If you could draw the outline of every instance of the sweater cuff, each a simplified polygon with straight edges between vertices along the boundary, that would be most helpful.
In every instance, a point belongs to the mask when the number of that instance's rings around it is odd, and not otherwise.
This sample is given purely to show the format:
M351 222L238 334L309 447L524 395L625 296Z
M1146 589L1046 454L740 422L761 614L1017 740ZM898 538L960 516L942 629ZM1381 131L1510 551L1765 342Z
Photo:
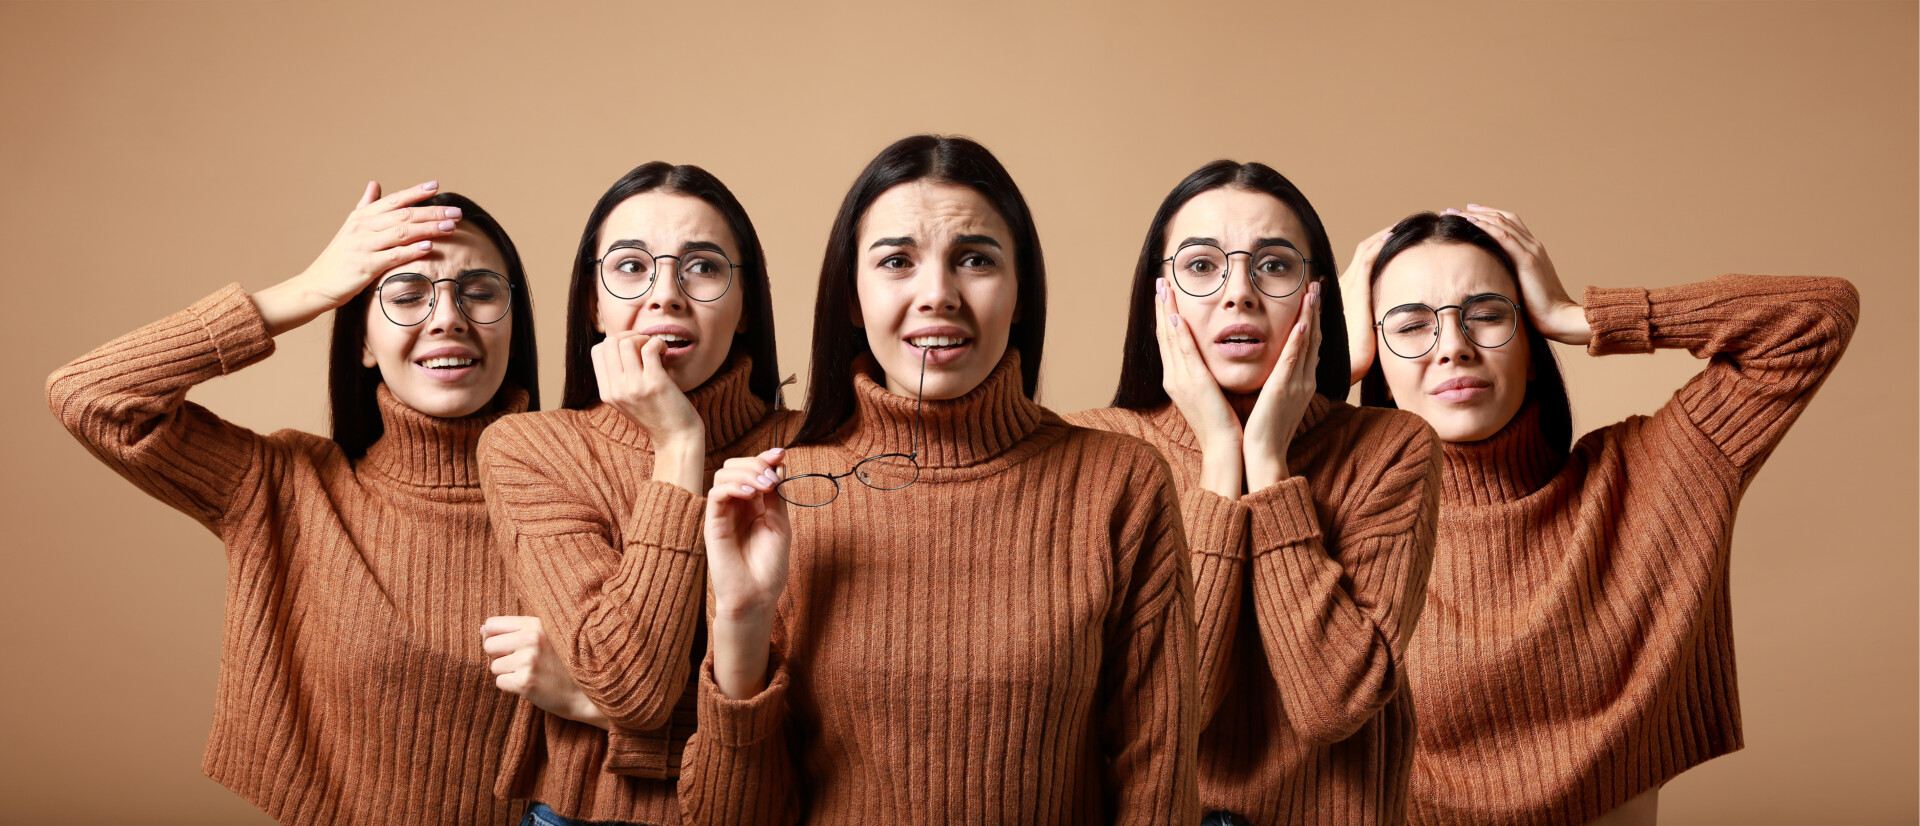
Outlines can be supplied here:
M267 332L264 320L252 300L239 284L234 282L190 306L189 310L201 323L218 355L223 374L229 374L266 357L274 350L274 339Z
M1194 487L1181 496L1181 507L1190 553L1207 554L1235 560L1245 560L1249 517L1247 506L1202 488Z
M624 534L628 545L637 544L659 549L684 553L695 553L702 534L705 499L671 482L648 480L640 484Z
M1593 333L1588 347L1590 355L1639 354L1652 352L1650 326L1650 305L1647 290L1640 288L1604 288L1588 287L1583 296L1587 320Z
M697 733L722 746L737 748L755 745L781 729L786 724L788 675L783 659L777 652L771 654L768 668L771 675L768 686L755 696L744 700L732 700L720 691L712 671L714 661L711 653L701 664L698 706Z
M1281 548L1297 545L1318 539L1322 536L1309 486L1305 477L1295 476L1242 498L1251 512L1253 556L1257 557Z

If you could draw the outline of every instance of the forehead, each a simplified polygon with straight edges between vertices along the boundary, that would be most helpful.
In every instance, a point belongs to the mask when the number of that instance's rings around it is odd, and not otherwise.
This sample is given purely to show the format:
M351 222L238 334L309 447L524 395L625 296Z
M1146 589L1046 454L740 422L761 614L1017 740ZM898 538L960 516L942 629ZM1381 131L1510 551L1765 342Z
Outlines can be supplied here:
M1304 225L1294 211L1270 194L1232 187L1224 187L1207 191L1195 196L1177 211L1168 225L1166 242L1170 249L1190 237L1216 238L1230 249L1245 249L1262 238L1284 238L1305 252L1309 243Z
M684 243L703 242L718 244L732 257L737 259L735 240L723 214L709 203L694 196L655 190L630 197L616 206L603 221L599 235L602 250L618 240L629 239L643 241L656 253L677 249Z
M391 269L388 273L413 272L434 277L454 277L467 270L483 269L507 275L507 267L504 257L496 245L473 224L462 222L451 235L434 239L432 248L426 256Z
M1499 261L1490 253L1474 245L1462 243L1422 243L1401 252L1388 263L1375 286L1375 305L1378 310L1409 303L1422 303L1435 307L1455 304L1469 295L1493 293L1518 301L1515 284Z
M922 181L916 181L889 188L874 200L863 218L859 244L864 248L877 238L906 236L923 245L949 241L955 235L967 234L990 235L1008 246L1013 242L1006 222L997 209L980 193L968 187Z

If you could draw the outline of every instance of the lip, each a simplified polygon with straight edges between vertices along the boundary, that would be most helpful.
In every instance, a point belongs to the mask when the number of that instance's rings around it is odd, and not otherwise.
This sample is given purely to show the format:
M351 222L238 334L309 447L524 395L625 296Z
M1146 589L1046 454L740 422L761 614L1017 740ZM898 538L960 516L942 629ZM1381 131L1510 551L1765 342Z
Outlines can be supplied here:
M1446 402L1461 403L1473 401L1491 393L1494 385L1484 379L1468 376L1462 376L1446 380L1429 391L1429 395Z
M453 346L432 349L415 357L411 362L415 368L428 378L434 381L451 384L459 382L477 374L483 363L483 357L472 348ZM458 368L429 368L424 365L425 361L437 358L464 358L473 360L473 364Z
M1211 346L1219 353L1229 358L1238 359L1250 359L1259 357L1263 353L1268 341L1268 335L1256 326L1245 323L1236 323L1223 328L1217 332ZM1233 336L1253 337L1256 341L1249 343L1229 343L1224 340Z
M688 328L675 324L657 324L635 331L641 334L650 336L665 334L670 334L686 339L687 343L680 347L669 347L661 356L663 365L671 364L689 356L699 343L699 338Z
M901 339L908 349L918 354L925 353L925 363L930 366L947 364L962 358L970 352L976 341L971 332L956 326L947 325L920 328L904 334ZM911 339L925 336L941 336L965 339L963 344L946 348L925 350L911 343Z

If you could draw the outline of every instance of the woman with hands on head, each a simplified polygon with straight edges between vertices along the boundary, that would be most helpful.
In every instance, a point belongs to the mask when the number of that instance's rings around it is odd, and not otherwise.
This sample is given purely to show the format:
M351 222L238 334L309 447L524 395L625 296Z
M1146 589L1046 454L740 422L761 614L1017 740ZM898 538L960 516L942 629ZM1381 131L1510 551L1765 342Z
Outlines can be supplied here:
M1196 818L1192 597L1176 502L1164 462L1137 440L1069 425L1032 401L1045 337L1045 274L1037 231L1018 188L991 153L971 140L923 135L900 140L879 154L855 181L835 219L822 268L806 415L792 448L727 461L709 493L704 532L715 601L711 657L700 671L698 731L688 746L679 789L689 823L766 824L872 822L1191 824Z
M1201 800L1206 824L1403 823L1414 742L1413 706L1405 691L1405 652L1421 610L1437 512L1437 448L1429 427L1412 415L1346 405L1346 343L1331 245L1312 204L1290 181L1266 165L1220 160L1197 169L1168 193L1150 224L1131 285L1132 299L1121 376L1112 407L1078 414L1071 421L1139 437L1159 449L1174 471L1194 578L1203 731L1198 745ZM1361 243L1354 265L1360 267L1385 236L1381 232Z
M114 340L52 374L48 402L61 421L96 457L148 493L201 522L225 544L229 569L219 690L203 770L277 820L287 824L500 823L513 816L510 802L477 793L495 774L513 705L494 690L468 634L483 618L512 606L506 578L493 556L474 454L483 429L505 414L536 408L537 375L530 296L517 252L503 229L473 201L428 183L387 196L372 182L333 240L304 272L253 294L231 284L185 310ZM258 362L273 353L274 337L335 310L330 357L331 439L290 430L263 435L225 421L185 398L192 386Z
M1732 644L1728 575L1734 516L1743 492L1843 353L1858 317L1858 294L1844 279L1730 275L1670 288L1587 288L1581 303L1571 300L1544 248L1516 214L1476 205L1401 220L1371 266L1342 280L1354 305L1352 378L1362 381L1362 403L1408 410L1428 420L1443 441L1442 510L1427 609L1415 635L1408 666L1420 727L1413 788L1413 822L1427 824L1654 824L1659 787L1685 769L1742 747ZM1593 356L1683 348L1708 363L1657 412L1596 429L1572 445L1571 412L1550 341L1585 346Z
M777 370L769 280L759 238L745 210L721 181L698 166L650 162L623 175L594 205L583 232L571 276L564 409L508 419L489 432L480 449L483 479L506 569L530 615L490 617L480 632L500 689L526 699L517 709L496 790L501 797L530 799L527 823L615 822L678 823L674 781L695 717L690 677L704 652L703 615L707 562L698 542L708 473L725 458L771 445L770 406Z

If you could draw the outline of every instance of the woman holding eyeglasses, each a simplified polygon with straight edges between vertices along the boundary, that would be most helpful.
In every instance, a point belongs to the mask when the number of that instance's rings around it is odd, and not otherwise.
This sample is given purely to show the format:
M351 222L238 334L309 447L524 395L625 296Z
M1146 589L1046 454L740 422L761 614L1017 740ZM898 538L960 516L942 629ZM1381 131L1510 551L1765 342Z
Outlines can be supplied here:
M767 399L775 390L777 368L769 281L760 242L748 214L722 182L699 166L650 162L623 175L593 206L578 247L570 287L564 409L506 419L489 431L480 448L483 480L506 570L529 615L492 617L481 631L500 688L526 700L517 708L496 793L533 802L523 822L543 826L580 822L677 823L674 778L696 717L690 678L705 650L703 612L708 563L698 544L707 475L725 458L771 446Z
M1588 288L1581 304L1569 298L1541 244L1514 214L1470 204L1467 210L1417 214L1398 223L1370 268L1350 270L1352 373L1368 405L1400 407L1426 418L1443 441L1442 512L1427 609L1415 636L1408 667L1420 728L1413 785L1413 822L1429 824L1652 824L1660 786L1683 770L1742 746L1732 645L1728 576L1734 515L1744 490L1844 351L1858 317L1858 294L1847 281L1829 278L1729 276L1668 288ZM1658 411L1593 431L1574 444L1567 393L1548 341L1584 346L1594 355L1685 349L1708 364Z
M537 408L537 373L530 295L516 249L498 223L472 201L429 183L384 197L373 183L322 255L295 278L250 294L234 284L161 321L114 340L54 373L47 384L51 410L97 457L146 492L195 518L224 541L229 569L219 687L203 771L284 824L502 823L514 815L510 803L482 793L495 775L514 704L494 689L469 635L485 618L512 608L506 576L494 556L475 458L481 432L502 415ZM290 430L262 436L184 399L192 386L261 361L274 351L274 337L334 310L330 364L331 439Z
M985 148L967 139L916 135L891 145L868 165L841 204L823 261L806 417L792 449L729 461L716 476L706 511L706 548L714 591L713 652L700 674L698 727L679 781L683 812L689 823L1191 823L1197 817L1191 585L1173 491L1162 461L1137 440L1071 426L1032 401L1041 359L1046 306L1043 261L1031 214L1007 172Z
M1197 169L1167 194L1149 226L1132 282L1132 302L1120 382L1111 408L1078 414L1073 421L1139 437L1159 449L1174 470L1194 577L1203 729L1199 743L1199 781L1204 824L1371 824L1404 822L1414 739L1413 705L1405 690L1405 653L1422 606L1437 513L1437 448L1431 430L1415 415L1346 405L1346 341L1330 241L1314 209L1298 188L1268 165L1220 160ZM1362 259L1380 239L1361 244Z

